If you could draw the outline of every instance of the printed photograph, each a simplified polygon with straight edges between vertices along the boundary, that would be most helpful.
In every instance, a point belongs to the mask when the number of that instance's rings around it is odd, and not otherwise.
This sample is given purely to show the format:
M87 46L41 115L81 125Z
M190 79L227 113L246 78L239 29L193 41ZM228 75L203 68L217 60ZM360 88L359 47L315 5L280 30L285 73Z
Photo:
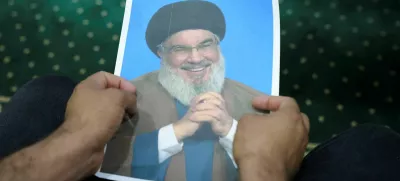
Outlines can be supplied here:
M210 0L166 0L160 1L138 0L127 0L115 70L115 74L129 80L137 89L137 104L138 112L134 118L123 122L115 135L105 148L105 157L101 167L96 175L111 180L200 181L238 180L237 166L233 156L233 143L238 122L242 116L248 113L260 113L250 105L253 98L262 95L279 95L279 56L280 36L278 0L240 0L232 1Z

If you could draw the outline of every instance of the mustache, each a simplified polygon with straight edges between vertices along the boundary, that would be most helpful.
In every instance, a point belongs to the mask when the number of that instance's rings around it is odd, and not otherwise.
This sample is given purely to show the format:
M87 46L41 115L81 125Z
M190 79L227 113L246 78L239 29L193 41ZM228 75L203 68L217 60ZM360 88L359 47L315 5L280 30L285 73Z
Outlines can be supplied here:
M187 70L200 68L207 67L211 65L212 65L212 61L208 60L203 60L197 63L185 63L180 66L181 69Z

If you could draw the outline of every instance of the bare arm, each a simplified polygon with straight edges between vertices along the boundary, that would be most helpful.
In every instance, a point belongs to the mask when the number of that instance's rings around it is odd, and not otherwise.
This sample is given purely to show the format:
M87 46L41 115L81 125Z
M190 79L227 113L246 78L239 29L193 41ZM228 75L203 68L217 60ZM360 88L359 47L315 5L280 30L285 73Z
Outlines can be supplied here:
M52 181L57 180L62 181L77 180L82 178L85 173L91 172L97 163L96 155L90 155L93 151L87 148L87 146L82 139L83 134L76 133L74 134L65 132L61 129L59 129L48 137L40 142L24 149L3 159L0 163L0 180L27 181L25 180L38 181Z
M129 82L115 75L105 72L99 72L92 75L77 85L68 101L63 125L52 134L43 140L9 156L0 161L0 181L24 181L28 180L33 181L72 181L79 180L96 172L102 162L104 155L104 147L116 132L120 126L125 114L132 115L136 113L136 88Z

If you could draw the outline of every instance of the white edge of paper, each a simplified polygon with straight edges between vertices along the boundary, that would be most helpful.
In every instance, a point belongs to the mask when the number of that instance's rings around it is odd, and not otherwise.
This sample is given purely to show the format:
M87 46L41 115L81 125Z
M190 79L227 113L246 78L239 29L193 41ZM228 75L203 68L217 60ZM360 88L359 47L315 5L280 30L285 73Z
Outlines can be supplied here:
M124 15L122 26L118 49L114 72L115 75L120 76L122 68L125 50L128 33L129 26L132 7L132 0L126 0L125 6L125 10Z
M280 19L279 4L279 0L272 0L273 21L273 63L272 76L272 80L271 95L275 96L279 96L280 80Z

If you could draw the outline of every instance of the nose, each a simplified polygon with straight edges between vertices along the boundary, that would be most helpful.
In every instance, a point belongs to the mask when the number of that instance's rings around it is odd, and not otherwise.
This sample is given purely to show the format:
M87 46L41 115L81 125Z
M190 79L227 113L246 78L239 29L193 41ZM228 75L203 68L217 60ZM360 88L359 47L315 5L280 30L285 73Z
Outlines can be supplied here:
M202 54L195 48L193 48L189 58L190 63L191 62L200 62L202 59Z

